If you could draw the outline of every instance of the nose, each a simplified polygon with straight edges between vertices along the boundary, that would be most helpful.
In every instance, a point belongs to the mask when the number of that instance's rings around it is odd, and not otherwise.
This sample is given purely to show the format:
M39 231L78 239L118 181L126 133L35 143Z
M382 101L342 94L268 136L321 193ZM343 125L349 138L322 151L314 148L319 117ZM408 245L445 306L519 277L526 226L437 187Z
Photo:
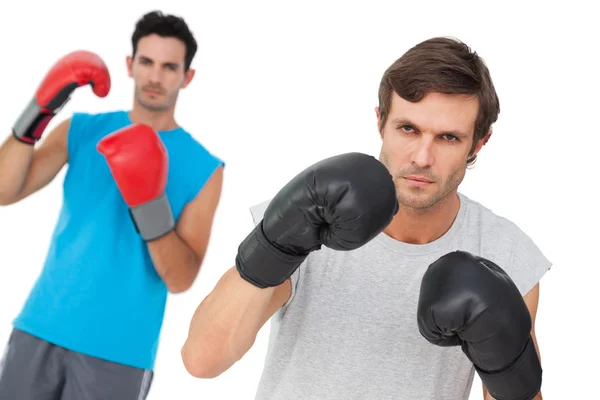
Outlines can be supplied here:
M434 141L430 136L426 135L419 136L419 138L415 148L413 152L412 160L413 164L417 165L418 167L423 168L431 167L434 161L434 153L433 149Z
M161 82L162 76L161 68L158 66L153 66L150 71L149 75L149 79L152 83L156 84Z

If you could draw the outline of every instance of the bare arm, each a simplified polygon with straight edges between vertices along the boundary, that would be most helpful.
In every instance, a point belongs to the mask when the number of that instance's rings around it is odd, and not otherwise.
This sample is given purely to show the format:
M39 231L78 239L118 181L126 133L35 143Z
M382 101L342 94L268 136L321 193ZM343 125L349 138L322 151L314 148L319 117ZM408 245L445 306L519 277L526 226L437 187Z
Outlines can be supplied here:
M9 205L17 202L40 190L52 181L68 161L67 138L70 122L68 118L52 130L38 146L31 145L20 142L11 134L0 147L0 205Z
M536 318L539 300L539 283L533 287L524 297L525 302L530 312L532 321L532 325L531 334L533 342L541 362L541 357L535 334L535 320ZM484 400L497 400L490 395L487 389L484 384L483 388ZM543 400L541 390L533 400Z
M292 290L291 283L289 279L279 286L262 289L254 286L241 278L235 267L231 267L221 278L214 289L201 303L195 312L190 325L187 339L181 351L183 362L188 372L195 377L202 378L213 378L223 373L242 357L252 346L260 329L289 298Z
M172 293L180 293L190 288L197 276L205 255L208 245L215 213L220 199L223 182L223 167L219 167L214 173L194 200L187 205L181 214L174 231L156 240L148 242L148 248L156 270Z

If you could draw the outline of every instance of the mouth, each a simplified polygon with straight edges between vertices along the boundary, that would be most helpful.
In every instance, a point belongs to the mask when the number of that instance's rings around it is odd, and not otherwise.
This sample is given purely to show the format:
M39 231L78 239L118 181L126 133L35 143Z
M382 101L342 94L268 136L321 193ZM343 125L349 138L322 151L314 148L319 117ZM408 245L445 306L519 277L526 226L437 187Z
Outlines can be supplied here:
M149 89L147 89L143 91L149 95L156 96L163 94L162 93L161 91L160 91Z
M421 176L405 176L404 179L410 187L415 188L422 188L426 187L434 182L430 180Z
M425 184L429 183L433 183L434 182L424 177L411 175L412 176L407 176L403 178L405 179L412 182L417 182Z

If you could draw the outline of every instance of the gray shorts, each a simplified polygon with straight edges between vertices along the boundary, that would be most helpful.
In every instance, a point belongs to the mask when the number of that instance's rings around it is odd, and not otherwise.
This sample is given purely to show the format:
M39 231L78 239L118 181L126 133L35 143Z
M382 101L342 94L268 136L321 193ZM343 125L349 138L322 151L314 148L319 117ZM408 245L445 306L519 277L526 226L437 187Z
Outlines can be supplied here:
M153 372L110 362L65 349L18 330L13 329L8 344L0 361L0 399L39 400L140 400L146 399L153 379Z

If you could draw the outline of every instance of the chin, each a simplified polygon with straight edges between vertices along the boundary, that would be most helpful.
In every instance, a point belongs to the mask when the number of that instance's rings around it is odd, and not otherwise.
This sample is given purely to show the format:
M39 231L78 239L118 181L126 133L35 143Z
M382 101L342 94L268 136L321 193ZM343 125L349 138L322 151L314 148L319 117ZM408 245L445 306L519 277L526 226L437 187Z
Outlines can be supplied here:
M145 109L152 111L164 111L168 109L170 105L166 104L156 103L150 101L138 100L138 103Z
M400 205L410 208L420 210L431 208L433 206L438 202L430 197L425 197L419 198L412 196L399 196L398 200Z
M397 191L398 193L398 200L401 205L409 208L416 209L427 209L432 207L436 205L441 199L438 193L429 193L424 190L420 189L415 190L413 189L401 189Z

